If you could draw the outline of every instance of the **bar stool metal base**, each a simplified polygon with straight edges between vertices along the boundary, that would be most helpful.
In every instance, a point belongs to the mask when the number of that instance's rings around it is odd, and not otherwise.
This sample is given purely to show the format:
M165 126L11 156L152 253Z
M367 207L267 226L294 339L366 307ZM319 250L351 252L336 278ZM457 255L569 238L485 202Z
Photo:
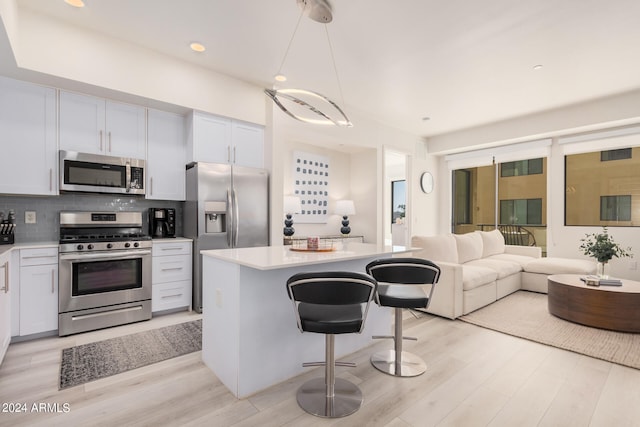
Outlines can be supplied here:
M396 363L396 350L388 350L372 354L371 361L372 365L377 369L387 374L400 377L411 377L418 376L424 373L427 367L424 361L416 355L405 351L401 351L401 359L399 364Z
M363 400L363 396L361 390L354 384L341 378L335 378L334 397L327 397L327 388L325 382L325 378L315 378L303 384L297 391L297 401L300 407L310 414L321 417L336 418L347 416L357 411L360 407Z

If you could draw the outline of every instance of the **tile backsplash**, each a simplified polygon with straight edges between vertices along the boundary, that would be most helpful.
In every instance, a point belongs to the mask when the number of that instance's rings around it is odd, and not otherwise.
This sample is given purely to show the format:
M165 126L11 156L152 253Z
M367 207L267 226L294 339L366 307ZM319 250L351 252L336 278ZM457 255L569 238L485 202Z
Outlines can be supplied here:
M87 194L75 193L66 193L56 197L14 196L0 195L0 211L4 212L6 217L10 209L14 209L16 216L15 243L55 242L59 241L59 211L142 211L146 228L148 219L148 207L176 208L176 235L182 236L182 224L183 202L148 200L141 197ZM36 213L36 224L25 224L25 211L32 211Z

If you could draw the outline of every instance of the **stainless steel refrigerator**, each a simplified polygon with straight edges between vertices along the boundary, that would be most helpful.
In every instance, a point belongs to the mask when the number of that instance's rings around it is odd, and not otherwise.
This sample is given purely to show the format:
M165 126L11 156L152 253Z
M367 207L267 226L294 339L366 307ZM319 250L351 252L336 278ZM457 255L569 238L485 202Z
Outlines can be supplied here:
M265 246L269 246L269 207L268 174L266 170L220 164L204 163L192 163L186 166L186 198L183 217L185 237L193 239L193 309L202 313L202 267L200 250Z

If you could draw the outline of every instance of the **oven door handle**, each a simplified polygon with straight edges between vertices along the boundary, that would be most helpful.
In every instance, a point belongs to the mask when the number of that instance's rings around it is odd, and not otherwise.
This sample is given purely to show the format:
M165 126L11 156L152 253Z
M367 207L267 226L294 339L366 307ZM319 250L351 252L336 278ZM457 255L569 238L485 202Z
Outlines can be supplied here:
M72 254L60 254L60 260L73 261L107 260L120 260L125 259L138 258L142 256L151 255L151 250L137 250L135 251L121 251L105 253L83 253L81 256L76 253Z

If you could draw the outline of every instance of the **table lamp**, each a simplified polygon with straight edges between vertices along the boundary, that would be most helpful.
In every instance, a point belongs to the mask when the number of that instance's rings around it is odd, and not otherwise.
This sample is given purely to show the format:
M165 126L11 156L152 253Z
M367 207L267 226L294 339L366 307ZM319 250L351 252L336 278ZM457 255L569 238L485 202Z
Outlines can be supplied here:
M292 214L300 213L301 209L301 204L300 197L294 196L284 196L284 210L286 218L284 221L284 226L283 233L286 238L291 238L295 232L295 229L292 227L293 223Z
M349 234L351 230L349 224L348 216L356 214L354 202L351 200L339 200L336 204L335 213L343 217L342 221L341 233L345 236Z

